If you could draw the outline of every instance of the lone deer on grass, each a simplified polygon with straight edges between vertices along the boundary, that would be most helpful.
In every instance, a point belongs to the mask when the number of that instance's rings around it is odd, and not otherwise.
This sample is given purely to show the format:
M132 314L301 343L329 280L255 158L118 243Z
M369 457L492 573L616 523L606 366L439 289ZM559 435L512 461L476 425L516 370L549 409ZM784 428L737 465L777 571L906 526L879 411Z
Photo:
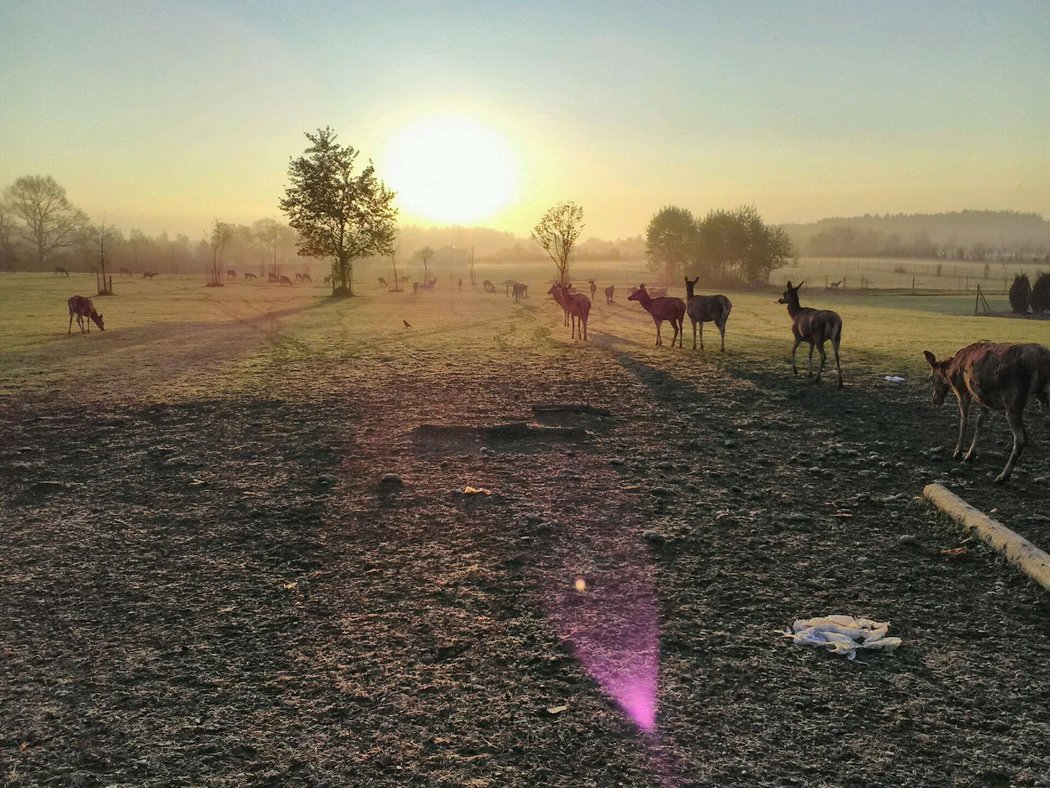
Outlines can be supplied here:
M142 278L152 280L157 274L157 272L144 272Z
M54 272L54 276L62 276L69 277L69 272L65 268L61 267L55 267Z
M76 295L69 298L67 302L69 310L69 328L66 335L71 334L71 328L74 316L82 333L85 333L85 324L87 333L90 333L90 322L94 321L100 331L104 330L103 316L95 311L91 299Z
M237 277L237 273L236 271L232 269L228 269L226 273L227 277L231 279L236 279Z
M940 361L928 350L923 353L932 370L933 404L942 405L950 389L956 396L959 412L959 434L953 457L968 462L975 460L978 435L984 420L991 409L1003 411L1013 435L1013 447L1003 471L995 479L996 484L1008 481L1028 438L1023 422L1023 411L1030 396L1035 394L1044 409L1050 408L1050 350L1040 344L1011 344L982 341L960 349L952 358ZM970 408L974 402L980 407L976 419L973 440L966 454L962 456L962 445Z
M611 285L605 288L605 295L607 304L612 304L614 296L615 290L615 286Z
M681 344L684 332L683 328L686 303L680 298L663 296L654 298L648 293L644 284L640 284L638 288L628 297L628 301L637 301L651 314L657 333L656 346L662 345L661 326L662 322L667 321L671 322L674 332L672 343L672 349L676 340Z
M698 296L694 294L694 289L699 277L690 280L686 276L685 281L687 292L687 313L691 320L693 331L693 349L696 349L697 327L699 323L700 343L700 349L703 350L703 322L714 322L720 333L721 339L721 352L725 351L724 341L726 324L732 307L730 300L725 295Z
M789 280L784 292L778 303L787 305L788 312L792 320L792 330L795 340L792 352L792 371L797 377L796 354L798 346L804 341L809 343L809 366L808 377L813 377L813 353L816 346L822 359L814 382L819 383L827 357L824 348L825 341L831 341L835 357L839 388L843 387L843 382L839 354L842 331L842 319L836 312L829 310L820 310L800 307L798 292L804 281L793 287Z
M595 299L597 290L598 289L596 283L594 279L587 279L590 286L591 300Z

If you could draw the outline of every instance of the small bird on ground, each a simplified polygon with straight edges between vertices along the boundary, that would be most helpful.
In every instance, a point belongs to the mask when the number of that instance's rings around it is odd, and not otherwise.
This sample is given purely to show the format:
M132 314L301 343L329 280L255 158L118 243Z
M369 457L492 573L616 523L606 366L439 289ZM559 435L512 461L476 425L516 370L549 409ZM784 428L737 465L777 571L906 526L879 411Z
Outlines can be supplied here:
M402 322L406 328L410 328L412 327L411 325L408 321L404 320Z

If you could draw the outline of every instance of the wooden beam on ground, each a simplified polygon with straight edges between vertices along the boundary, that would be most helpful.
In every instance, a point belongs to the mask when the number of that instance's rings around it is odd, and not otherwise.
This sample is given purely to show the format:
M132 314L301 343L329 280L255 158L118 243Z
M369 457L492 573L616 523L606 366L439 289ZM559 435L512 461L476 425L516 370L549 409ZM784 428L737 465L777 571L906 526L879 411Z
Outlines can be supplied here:
M610 411L606 409L584 404L537 403L530 406L534 413L584 413L607 417L612 415Z
M1046 590L1050 591L1050 555L1015 532L971 506L959 497L940 484L928 484L923 491L923 496L968 530L973 531L985 542L1005 556L1008 561L1020 569Z

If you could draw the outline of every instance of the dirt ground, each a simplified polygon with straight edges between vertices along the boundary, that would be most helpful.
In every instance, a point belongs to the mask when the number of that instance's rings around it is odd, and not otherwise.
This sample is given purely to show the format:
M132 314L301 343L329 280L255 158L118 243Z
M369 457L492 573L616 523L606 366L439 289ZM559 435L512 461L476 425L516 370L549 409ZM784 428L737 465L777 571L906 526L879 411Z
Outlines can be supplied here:
M1034 444L1008 486L991 484L1005 459L1008 433L1001 418L990 420L981 461L972 468L950 460L955 415L930 405L925 384L880 382L881 362L845 348L846 389L794 379L784 364L791 344L786 316L765 364L735 355L731 322L728 354L652 347L652 326L633 303L595 307L589 344L570 341L558 309L538 293L519 306L498 295L435 293L393 302L384 296L261 311L231 300L218 320L60 338L36 355L20 358L19 385L0 399L0 580L4 610L0 625L0 774L8 785L361 785L494 786L803 785L1050 785L1050 596L916 499L924 484L939 479L1045 548L1050 547L1050 421L1033 406L1027 414ZM886 620L903 647L850 661L782 638L792 620L834 612ZM483 428L508 421L586 429L501 435ZM534 414L535 403L586 404L610 413ZM655 711L654 729L642 732L614 695L640 720ZM425 424L479 429L419 430ZM492 494L462 494L467 484Z

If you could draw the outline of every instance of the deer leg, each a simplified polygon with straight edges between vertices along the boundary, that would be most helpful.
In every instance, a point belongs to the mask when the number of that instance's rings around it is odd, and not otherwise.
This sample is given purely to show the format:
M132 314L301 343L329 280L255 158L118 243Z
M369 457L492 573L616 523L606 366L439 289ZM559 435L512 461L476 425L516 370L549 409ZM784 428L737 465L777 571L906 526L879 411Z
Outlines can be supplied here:
M843 381L840 363L839 350L839 342L837 339L833 341L833 349L835 357L838 379L838 384L839 388L843 388Z
M1004 469L994 481L998 484L1009 480L1015 465L1028 441L1027 433L1023 424L1023 412L1025 404L1025 398L1019 398L1019 400L1012 403L1006 408L1006 417L1014 438L1012 450Z
M959 427L957 444L953 454L953 459L960 459L962 455L961 449L966 425L968 418L970 403L969 396L965 397L960 397L958 401L959 415Z
M823 341L817 346L820 354L820 363L815 382L819 384L821 375L825 365L827 356L825 351Z
M661 322L654 317L654 322L656 326L656 336L657 334L656 342L656 346L662 345L661 328Z
M699 325L700 341L700 349L704 351L703 338L703 321L700 321ZM695 349L695 343L694 346Z
M977 445L979 432L989 412L987 408L981 406L978 411L975 420L975 427L972 442L968 450L963 458L963 462L972 462L978 458Z
M67 333L67 335L71 334L71 326L74 318L74 314L71 310L69 318L69 327Z
M793 372L796 377L798 376L798 372L796 363L796 359L797 349L801 342L801 338L796 336L794 345L792 351L792 368Z
M718 326L721 338L721 348L720 352L725 352L724 340L725 334L725 324L724 322Z
M815 347L815 343L811 340L809 343L809 352L808 356L809 362L807 377L812 378L813 376L813 356Z
M693 331L693 344L692 348L695 352L697 345L697 321L691 318L692 327ZM701 350L702 348L702 323L700 324L701 336Z

